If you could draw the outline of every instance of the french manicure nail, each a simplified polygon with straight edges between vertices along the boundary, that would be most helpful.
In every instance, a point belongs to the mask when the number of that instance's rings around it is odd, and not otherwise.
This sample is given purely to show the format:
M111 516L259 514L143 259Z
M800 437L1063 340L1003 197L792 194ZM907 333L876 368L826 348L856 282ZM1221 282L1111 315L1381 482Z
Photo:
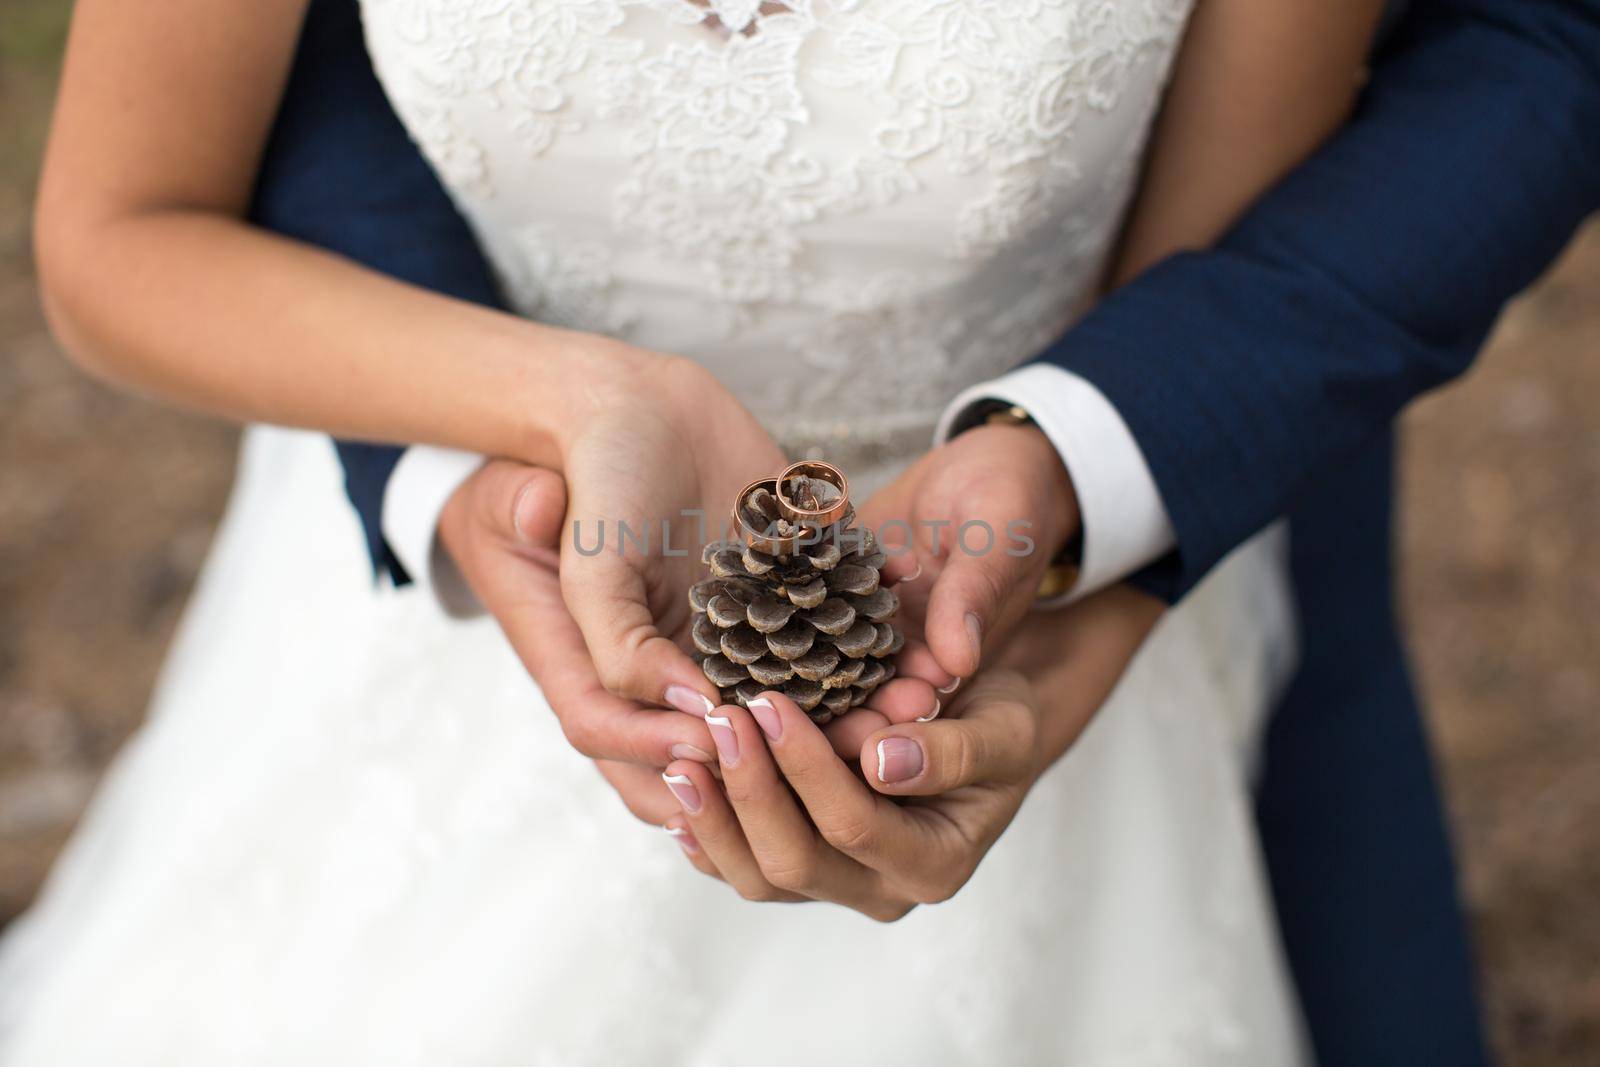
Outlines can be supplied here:
M975 663L981 661L982 633L982 622L976 614L970 612L965 615L964 622L969 638Z
M777 710L770 700L764 697L759 696L749 700L746 706L769 741L777 742L782 737L782 720Z
M921 723L931 722L938 718L941 712L942 706L942 702L936 698L934 709L925 716L917 718L915 721Z
M712 702L698 691L682 685L673 685L666 690L664 697L666 703L677 710L689 714L703 717L714 709Z
M667 826L662 828L687 852L692 853L698 853L700 849L697 841L687 828Z
M678 743L671 746L669 753L672 759L685 759L705 764L713 764L717 758L712 754L692 745L685 743Z
M701 807L701 797L692 780L687 775L673 775L662 773L662 779L687 813L692 814L697 814Z
M943 695L949 695L954 693L961 685L964 679L957 677L945 687L936 688L936 692Z
M913 572L900 579L895 584L903 584L912 582L919 579L923 572L923 565L919 562Z
M902 737L890 737L879 741L877 748L879 781L886 783L899 783L915 778L923 771L924 757L921 745L916 741Z
M524 544L529 544L533 541L523 524L523 503L535 486L535 482L530 480L519 489L513 500L511 512L513 531L518 541Z
M730 767L736 765L739 758L739 741L728 717L707 715L705 719L717 749L722 765Z

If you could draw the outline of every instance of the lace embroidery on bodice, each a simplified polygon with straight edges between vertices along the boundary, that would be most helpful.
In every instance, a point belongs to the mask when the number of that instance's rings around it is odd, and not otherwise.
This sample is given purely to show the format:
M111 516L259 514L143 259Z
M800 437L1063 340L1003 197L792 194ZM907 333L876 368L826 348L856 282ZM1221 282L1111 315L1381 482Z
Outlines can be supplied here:
M534 317L690 356L710 366L793 451L824 449L847 460L903 457L925 447L935 415L960 388L1021 363L1061 331L1090 297L1131 193L1146 133L1191 0L365 0L369 48L398 112L477 230L517 310Z

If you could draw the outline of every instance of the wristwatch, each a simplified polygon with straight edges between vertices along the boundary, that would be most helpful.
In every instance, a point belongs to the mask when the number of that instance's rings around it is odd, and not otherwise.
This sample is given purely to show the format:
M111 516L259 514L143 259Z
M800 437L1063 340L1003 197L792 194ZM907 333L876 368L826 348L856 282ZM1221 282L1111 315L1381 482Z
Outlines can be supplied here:
M1081 525L1048 566L1035 595L1037 600L1051 600L1065 594L1076 584L1081 568L1083 542ZM981 401L969 411L955 432L959 433L979 425L1039 426L1023 406L997 400Z

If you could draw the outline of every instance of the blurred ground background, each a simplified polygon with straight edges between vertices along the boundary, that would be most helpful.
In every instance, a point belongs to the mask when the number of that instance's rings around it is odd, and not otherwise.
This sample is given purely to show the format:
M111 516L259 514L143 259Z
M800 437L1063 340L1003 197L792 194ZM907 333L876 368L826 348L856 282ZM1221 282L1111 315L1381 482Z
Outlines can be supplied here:
M1478 940L1491 1025L1507 1067L1589 1067L1600 1062L1600 223L1584 233L1549 278L1510 309L1487 356L1467 381L1421 403L1407 418L1402 539L1405 618L1430 709ZM28 213L67 10L65 0L0 0L0 926L27 905L108 760L139 722L167 640L204 554L231 477L234 431L217 423L172 413L90 383L60 359L44 329L30 267Z

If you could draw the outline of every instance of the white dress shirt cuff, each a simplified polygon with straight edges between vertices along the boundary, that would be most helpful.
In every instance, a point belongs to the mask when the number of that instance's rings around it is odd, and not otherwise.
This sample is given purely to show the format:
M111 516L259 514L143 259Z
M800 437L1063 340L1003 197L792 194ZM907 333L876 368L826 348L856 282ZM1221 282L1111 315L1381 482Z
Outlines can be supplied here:
M1063 595L1039 606L1051 607L1065 604L1119 581L1171 550L1176 543L1173 528L1143 453L1116 408L1090 381L1051 364L1029 364L994 380L968 388L946 408L936 432L936 443L944 443L964 412L981 401L994 400L1023 407L1055 446L1071 477L1077 495L1083 533L1083 553L1078 581Z
M429 590L445 613L456 618L473 618L485 612L436 535L443 509L457 488L484 463L483 456L431 446L414 446L407 449L392 472L383 497L381 526L390 548L416 584Z

